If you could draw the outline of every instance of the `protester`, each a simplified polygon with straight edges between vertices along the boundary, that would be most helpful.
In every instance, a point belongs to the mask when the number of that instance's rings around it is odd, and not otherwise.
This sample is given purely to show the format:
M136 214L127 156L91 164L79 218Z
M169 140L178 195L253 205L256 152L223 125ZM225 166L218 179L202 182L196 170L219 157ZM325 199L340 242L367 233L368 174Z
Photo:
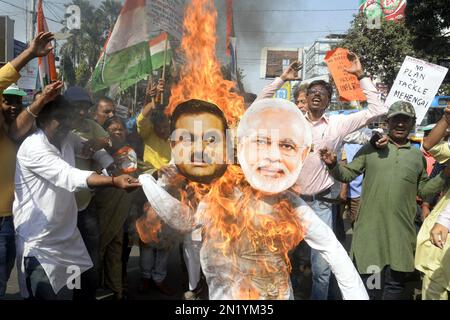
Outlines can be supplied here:
M57 92L60 87L61 83L57 83L48 88L48 95L38 103L34 104L30 106L16 117L4 116L3 107L0 113L0 180L1 184L0 191L0 300L4 297L8 280L13 267L16 254L14 230L12 211L14 196L14 174L15 170L17 146L14 142L23 139L30 130L34 122L35 116L38 115L45 103L51 100ZM50 43L53 39L53 33L39 33L32 41L29 47L18 56L0 69L0 100L3 106L4 99L2 94L5 89L18 80L20 76L19 72L28 62L37 57L41 57L47 55L52 49ZM5 118L11 120L7 122Z
M115 114L115 106L114 101L110 98L105 96L100 98L97 102L95 107L94 120L101 126L103 126L106 120L114 116Z
M81 273L92 267L92 263L77 227L77 208L73 192L80 188L92 188L102 186L112 186L125 189L139 187L135 179L128 175L113 177L99 175L92 171L82 171L74 167L76 150L82 148L80 138L70 132L73 112L69 104L62 96L57 96L54 101L47 104L37 118L38 131L27 138L19 148L15 179L15 197L13 211L16 236L17 263L22 296L42 300L65 298L70 298L69 292L71 281L75 279L75 287L80 286L76 279ZM76 277L71 278L74 272Z
M91 98L86 90L80 87L70 87L64 92L64 96L68 101L74 110L73 117L73 132L80 137L84 141L82 150L76 154L76 160L75 165L77 169L95 171L104 169L107 170L113 170L114 161L112 157L103 149L111 145L111 141L106 131L96 122L88 118L90 108L92 104ZM78 210L78 217L77 224L87 249L94 265L89 271L83 274L81 278L81 290L75 290L75 299L90 300L94 300L99 283L100 277L100 237L97 212L92 202L93 194L92 190L85 189L76 192L75 196ZM99 151L97 159L92 159L92 154Z
M303 85L298 85L294 87L293 98L294 98L294 102L304 114L305 113L307 112L307 92L308 84L301 84Z
M6 122L10 124L16 119L23 109L22 98L28 94L19 88L17 84L13 84L6 88L3 92L3 98L2 107Z
M336 157L326 148L320 150L322 160L328 167L332 175L339 181L348 183L364 172L364 177L360 207L353 234L351 256L369 291L371 298L375 298L376 290L367 281L374 278L372 273L379 273L384 275L383 287L378 289L382 289L382 299L389 300L404 299L405 282L409 274L414 271L414 253L416 236L414 224L414 220L416 213L416 195L423 197L435 193L443 188L447 176L442 174L430 180L426 173L426 164L421 152L410 144L408 136L415 122L415 112L413 107L409 102L398 101L391 106L387 114L389 133L389 142L386 148L379 149L369 144L360 149L351 163L342 166L336 162Z
M333 89L330 84L322 80L313 81L308 85L307 94L307 111L305 115L313 134L313 144L312 149L305 162L297 184L294 188L314 211L328 226L332 227L336 218L333 214L332 204L338 195L333 193L331 188L335 182L320 159L318 150L325 147L335 152L341 149L343 139L349 134L365 126L378 116L384 114L387 110L380 99L380 95L371 80L364 71L358 57L352 53L351 67L345 70L351 74L356 75L360 81L360 85L367 99L368 109L347 115L327 116L325 112L329 105L333 94ZM316 250L311 250L311 261L313 277L313 283L311 299L327 300L329 289L330 269L327 263L320 256ZM293 62L284 72L281 77L276 79L264 89L258 99L272 97L276 90L282 87L285 81L292 81L298 78L297 74L300 69L297 62Z
M450 227L449 220L450 190L447 185L444 196L438 202L432 211L424 220L418 235L415 260L415 268L423 273L422 290L422 300L448 300L448 291L450 291L450 283L449 252L450 242L446 241ZM423 149L435 158L437 163L442 164L448 163L450 159L450 150L448 141L442 139L447 135L447 131L450 126L450 105L448 103L442 118L431 131L429 135L425 137L422 145Z
M144 161L151 166L153 172L154 171L169 163L171 155L170 147L168 139L170 135L169 128L169 122L161 107L157 108L154 99L146 104L137 119L137 129L144 143ZM148 92L149 97L156 97L157 96L156 92L164 92L164 80L158 80L158 85L151 88L152 93Z
M92 200L92 204L98 217L99 227L100 256L101 264L102 283L108 288L112 290L114 300L122 300L126 298L122 274L122 259L123 245L128 246L128 243L123 244L124 236L124 224L129 215L136 192L131 193L115 188L110 187L97 190L95 195ZM105 120L104 127L111 139L111 146L106 149L114 160L115 168L115 174L127 174L134 175L137 170L137 156L133 149L128 145L126 130L125 126L120 118L114 116Z

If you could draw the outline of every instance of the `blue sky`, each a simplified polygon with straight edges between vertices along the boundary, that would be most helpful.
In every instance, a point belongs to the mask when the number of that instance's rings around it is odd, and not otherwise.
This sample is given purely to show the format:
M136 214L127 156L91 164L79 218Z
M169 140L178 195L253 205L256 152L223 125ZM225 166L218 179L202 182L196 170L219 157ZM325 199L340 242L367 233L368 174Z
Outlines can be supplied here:
M330 33L344 33L349 27L354 15L358 8L358 0L244 0L234 0L234 12L235 29L238 41L238 60L240 67L244 69L247 76L246 86L252 91L258 92L268 81L259 79L259 70L261 47L277 47L292 48L309 47L315 39L323 37ZM2 2L5 1L24 8L29 0L0 0L0 15L8 14L15 20L15 38L22 41L26 40L25 25L25 11ZM47 18L58 20L64 16L64 4L72 1L65 0L46 0L44 4L44 11ZM219 30L224 28L224 0L215 0L219 13ZM63 26L48 20L50 31L57 31ZM225 44L218 43L218 52L224 50ZM102 1L92 0L92 4L97 5ZM250 82L249 78L254 79L254 83Z

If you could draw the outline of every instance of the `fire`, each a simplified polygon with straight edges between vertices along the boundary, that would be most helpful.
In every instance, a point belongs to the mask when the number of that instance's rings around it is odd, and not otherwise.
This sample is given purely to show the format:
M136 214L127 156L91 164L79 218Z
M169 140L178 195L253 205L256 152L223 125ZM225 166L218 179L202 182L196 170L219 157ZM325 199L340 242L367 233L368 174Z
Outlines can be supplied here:
M145 214L136 221L136 229L138 234L141 241L146 244L153 243L159 243L158 235L162 227L161 221L154 210L150 206L147 202L144 206L144 210Z
M232 127L244 111L244 102L243 98L233 91L235 86L234 82L224 80L215 54L216 40L216 24L217 12L214 6L214 1L210 0L192 0L191 5L186 9L184 23L184 35L181 42L181 49L184 54L186 63L182 68L180 76L180 80L176 85L172 86L171 95L167 109L169 116L179 104L191 99L197 99L207 101L216 105L223 111L228 122Z
M303 238L304 227L297 217L288 200L281 198L276 202L262 209L258 206L265 203L263 196L249 186L239 165L230 165L222 177L208 186L191 182L186 189L181 190L181 201L195 211L200 201L205 201L209 207L203 212L198 212L199 218L204 224L202 250L207 250L210 262L214 264L216 260L214 255L218 254L227 261L224 266L232 270L227 276L232 279L229 284L232 289L232 296L236 299L284 299L289 289L290 264L287 252L296 246ZM234 127L244 111L244 100L234 92L234 83L223 79L215 54L216 38L216 23L217 13L212 0L192 0L192 4L186 10L184 24L185 33L181 45L186 62L181 71L180 81L171 90L171 96L167 110L169 116L179 104L191 99L199 99L214 103L223 111L230 127Z
M293 248L303 239L305 227L297 217L295 211L288 200L283 198L271 205L269 211L260 206L264 203L264 196L253 189L247 183L239 166L234 165L229 167L224 176L211 186L209 193L202 199L208 203L208 210L202 213L200 220L206 221L204 237L204 248L212 247L216 250L220 250L222 254L230 259L237 268L236 273L240 288L234 292L234 299L282 299L288 290L291 267L288 252ZM254 284L263 283L260 288ZM260 296L261 291L265 292L265 296Z

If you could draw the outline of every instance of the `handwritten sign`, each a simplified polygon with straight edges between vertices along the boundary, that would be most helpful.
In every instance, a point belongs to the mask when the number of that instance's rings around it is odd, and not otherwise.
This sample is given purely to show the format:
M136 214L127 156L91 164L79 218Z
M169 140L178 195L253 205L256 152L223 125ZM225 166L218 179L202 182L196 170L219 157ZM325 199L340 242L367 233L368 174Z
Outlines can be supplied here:
M438 65L432 64L422 60L407 56L404 61L385 102L387 106L391 106L395 101L406 101L411 103L415 109L417 120L417 124L421 123L429 108L431 103L435 96L448 70L447 68Z
M183 20L184 14L185 0L154 0L150 1L147 1L147 12L149 19L153 24L174 37L179 40L181 39L183 32Z
M343 69L350 67L351 63L348 58L349 50L342 48L338 48L329 52L328 50L325 60L338 90L340 97L341 101L365 101L366 97L360 87L359 81L356 76L345 71Z

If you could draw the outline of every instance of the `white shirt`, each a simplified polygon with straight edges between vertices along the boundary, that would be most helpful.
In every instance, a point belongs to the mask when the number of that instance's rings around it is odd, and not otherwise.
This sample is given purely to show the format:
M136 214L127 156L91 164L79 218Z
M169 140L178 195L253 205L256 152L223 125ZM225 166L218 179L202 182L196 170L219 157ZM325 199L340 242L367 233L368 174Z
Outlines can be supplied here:
M78 267L80 274L93 266L77 226L77 207L74 192L83 188L87 188L87 178L94 172L75 169L75 149L81 147L81 138L70 132L63 142L60 150L50 143L42 130L38 130L24 141L18 151L15 178L15 198L13 206L13 212L16 237L17 264L19 272L19 283L22 296L27 298L28 294L25 283L24 266L23 261L25 257L35 257L43 267L49 279L55 294L66 285L69 277L74 275L73 266ZM92 158L104 158L104 154L101 152Z
M333 232L314 212L303 200L291 194L292 204L296 211L299 219L305 227L305 241L314 249L318 250L321 255L330 265L331 269L335 275L344 299L349 300L367 300L368 296L362 281L350 258L345 250L336 238ZM201 265L208 283L210 300L225 299L232 299L236 297L235 291L240 289L235 285L247 279L239 279L239 274L244 274L241 269L252 268L252 261L263 261L277 267L277 270L286 269L281 257L275 254L268 255L263 252L262 256L245 249L240 251L245 254L238 257L239 261L234 264L231 258L226 256L214 249L214 245L207 247L203 245L201 251ZM205 210L205 204L201 201L195 214L164 190L151 175L140 175L139 180L152 207L163 220L174 228L186 232L194 229L203 223L199 220L202 210ZM263 286L272 283L280 283L266 290L268 292L272 290L278 292L274 295L288 300L293 298L291 284L286 282L286 277L282 277L281 272L273 274L273 279L255 279L256 283L261 282ZM279 287L286 288L284 292L278 293Z

